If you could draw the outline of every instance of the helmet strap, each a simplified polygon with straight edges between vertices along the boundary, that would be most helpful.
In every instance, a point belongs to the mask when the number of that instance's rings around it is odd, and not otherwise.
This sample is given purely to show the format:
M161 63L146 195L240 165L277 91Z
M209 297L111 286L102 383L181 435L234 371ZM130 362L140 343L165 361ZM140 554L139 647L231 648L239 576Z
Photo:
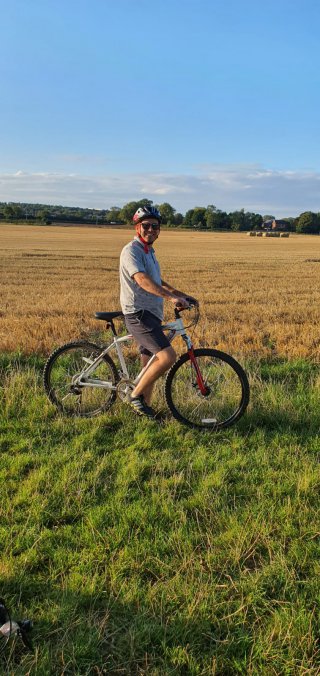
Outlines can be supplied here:
M147 241L143 238L138 229L138 226L141 224L139 223L137 224L136 225L136 232L139 239L143 245L144 247L144 251L145 253L149 253L149 245Z
M139 232L138 234L139 240L143 243L144 247L144 252L147 253L149 252L149 245L146 241L140 234Z

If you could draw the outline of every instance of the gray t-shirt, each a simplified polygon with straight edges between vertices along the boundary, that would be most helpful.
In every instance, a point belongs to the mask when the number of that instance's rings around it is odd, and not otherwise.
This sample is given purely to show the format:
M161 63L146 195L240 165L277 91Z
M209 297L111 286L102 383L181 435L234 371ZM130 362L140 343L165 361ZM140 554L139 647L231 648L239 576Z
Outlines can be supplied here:
M136 312L140 310L148 310L160 319L163 320L163 298L157 296L142 289L133 279L133 275L139 272L143 272L149 275L157 284L161 285L161 280L160 267L152 247L145 253L143 245L136 236L134 240L127 244L123 249L120 256L120 301L123 314L128 314Z

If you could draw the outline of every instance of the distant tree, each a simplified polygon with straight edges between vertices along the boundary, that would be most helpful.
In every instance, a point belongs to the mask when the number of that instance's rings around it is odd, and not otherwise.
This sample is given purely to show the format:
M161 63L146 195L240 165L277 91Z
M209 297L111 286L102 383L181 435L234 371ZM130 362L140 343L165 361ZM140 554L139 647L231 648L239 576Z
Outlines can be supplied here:
M187 211L184 218L183 224L186 228L190 228L193 227L192 219L193 217L194 209L191 209Z
M174 224L175 209L168 203L164 203L157 206L161 214L163 224L172 225Z
M296 224L296 231L300 233L316 234L320 232L320 220L317 214L311 211L307 211L300 214Z
M3 214L4 212L4 217L9 220L17 219L18 220L23 218L25 214L22 208L19 204L17 204L11 203L13 204L8 204L4 207Z
M44 223L50 224L51 222L51 215L49 210L47 209L42 209L37 212L37 219L43 222Z
M183 222L184 218L182 213L178 212L176 212L174 216L174 224L177 226L179 226L183 224Z
M215 229L216 225L216 218L218 211L216 207L216 206L211 204L207 206L205 213L205 218L206 224L208 229Z
M270 220L275 220L275 217L272 215L263 215L262 217L262 221L263 223Z
M11 219L13 214L12 211L12 206L6 204L3 209L4 218L8 220L10 220Z
M260 229L263 223L263 220L261 215L253 212L246 212L245 217L246 215L246 225L248 230Z
M120 219L125 223L129 223L132 222L133 215L138 208L142 206L147 205L151 206L153 204L153 200L143 199L142 200L129 202L121 208L119 215Z
M205 216L206 224L208 229L212 230L216 228L216 214L215 214L211 212L207 213L207 210Z
M246 221L244 209L239 210L241 211L230 212L229 216L231 224L231 229L235 231L239 231L246 230Z
M108 223L113 222L118 222L120 219L121 221L120 216L121 208L116 206L112 206L114 207L111 207L107 214L106 219Z
M285 221L287 223L287 227L288 231L294 232L296 229L295 221L298 220L292 217L286 217L281 220Z
M227 213L217 208L212 205L209 205L206 210L205 215L206 223L208 229L214 230L229 229L231 224L229 217Z
M207 226L205 217L206 209L203 207L196 207L193 209L193 213L191 219L192 226L195 227L201 228L202 227L206 228Z
M262 216L253 212L245 212L243 208L239 211L236 211L229 214L231 222L231 226L232 230L237 231L248 231L254 229L260 228L262 224Z

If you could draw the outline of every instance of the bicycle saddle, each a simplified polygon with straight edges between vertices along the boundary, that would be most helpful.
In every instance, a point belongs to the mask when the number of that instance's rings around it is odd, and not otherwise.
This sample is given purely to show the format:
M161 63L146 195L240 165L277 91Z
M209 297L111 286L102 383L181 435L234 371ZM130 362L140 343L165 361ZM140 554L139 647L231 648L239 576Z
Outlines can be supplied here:
M101 320L107 321L111 321L116 318L119 317L123 317L122 311L115 311L113 312L96 312L95 314L95 318Z

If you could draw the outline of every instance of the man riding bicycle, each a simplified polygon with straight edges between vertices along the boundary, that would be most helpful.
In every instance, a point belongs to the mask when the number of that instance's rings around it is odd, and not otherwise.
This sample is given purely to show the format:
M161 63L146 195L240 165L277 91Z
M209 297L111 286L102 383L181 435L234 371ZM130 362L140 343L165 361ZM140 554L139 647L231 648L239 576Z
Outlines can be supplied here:
M139 346L142 365L146 365L152 355L156 357L133 390L130 397L130 404L133 410L139 415L144 415L150 418L155 418L155 412L150 406L152 392L155 381L171 367L176 359L176 354L162 328L161 323L163 319L163 299L168 299L174 304L183 308L188 306L190 301L197 303L196 299L176 289L161 278L160 267L155 255L153 244L160 234L161 216L156 207L146 205L137 209L133 217L133 222L136 232L134 239L123 248L120 258L120 301L127 329L133 336Z

